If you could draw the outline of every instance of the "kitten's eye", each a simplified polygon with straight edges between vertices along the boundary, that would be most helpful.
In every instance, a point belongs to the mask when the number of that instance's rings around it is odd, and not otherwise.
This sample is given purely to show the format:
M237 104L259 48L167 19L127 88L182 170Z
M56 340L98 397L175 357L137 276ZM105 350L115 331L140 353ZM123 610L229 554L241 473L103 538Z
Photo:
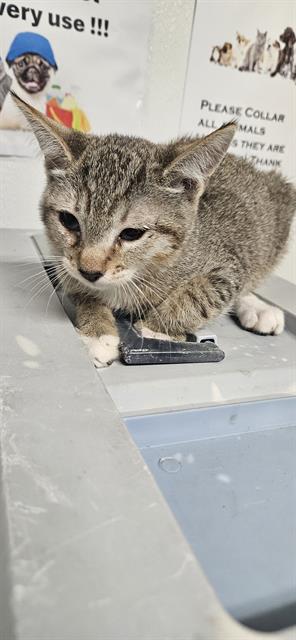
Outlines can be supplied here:
M183 178L182 181L182 185L186 191L191 191L195 189L196 187L196 183L193 179L187 178Z
M126 228L120 233L119 238L125 241L134 241L140 238L144 235L145 231L144 229L128 228Z
M72 214L66 211L60 211L59 214L59 219L61 223L65 228L69 230L77 233L80 232L80 226L78 221L76 217Z

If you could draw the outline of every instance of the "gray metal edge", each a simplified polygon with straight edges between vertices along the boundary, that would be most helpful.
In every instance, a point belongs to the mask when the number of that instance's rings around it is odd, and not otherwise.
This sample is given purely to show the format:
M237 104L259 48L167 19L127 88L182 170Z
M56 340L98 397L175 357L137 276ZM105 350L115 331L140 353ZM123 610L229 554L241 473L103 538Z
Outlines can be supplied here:
M295 638L295 628L274 634L253 632L237 624L221 607L121 419L101 379L94 370L74 329L65 314L54 292L48 310L47 306L51 285L29 302L31 297L21 280L40 271L40 261L29 234L21 231L1 231L1 387L0 448L3 468L1 484L7 510L2 519L8 532L7 559L8 576L1 574L0 580L6 580L13 620L0 620L0 640L12 640L14 626L17 640L163 640L240 640L263 637ZM29 273L13 264L24 256L35 263Z
M295 285L284 279L278 276L274 276L266 281L257 291L258 295L262 298L273 302L273 304L283 309L292 316L296 317L296 290Z

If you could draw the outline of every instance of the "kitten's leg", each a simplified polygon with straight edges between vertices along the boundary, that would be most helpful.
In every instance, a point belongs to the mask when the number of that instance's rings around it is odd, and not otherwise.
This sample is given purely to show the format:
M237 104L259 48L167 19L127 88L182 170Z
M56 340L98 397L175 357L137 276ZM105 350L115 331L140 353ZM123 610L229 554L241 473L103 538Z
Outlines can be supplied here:
M266 303L253 294L249 294L242 297L235 304L234 309L241 325L246 329L254 331L263 334L272 334L277 335L283 332L284 326L284 315L282 310Z
M154 309L149 310L143 319L143 325L156 332L166 333L171 337L176 337L183 336L187 333L193 333L208 321L216 317L223 311L228 311L237 297L238 291L238 287L234 280L219 270L214 270L207 276L196 277L178 287L169 295L167 299L160 304Z
M102 305L96 300L89 299L84 302L77 303L77 314L76 321L79 332L83 341L87 346L91 358L97 368L106 366L110 364L119 357L119 336L114 318L110 309Z

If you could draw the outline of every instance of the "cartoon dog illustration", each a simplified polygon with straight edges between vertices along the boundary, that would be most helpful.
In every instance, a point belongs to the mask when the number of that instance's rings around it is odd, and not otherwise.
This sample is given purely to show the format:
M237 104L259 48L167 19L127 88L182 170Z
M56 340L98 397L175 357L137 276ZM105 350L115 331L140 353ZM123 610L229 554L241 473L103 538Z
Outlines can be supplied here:
M279 40L272 41L270 40L267 44L267 46L264 52L262 65L259 66L259 72L268 74L272 74L275 70L277 66L279 59L280 52L281 48Z
M218 63L224 66L230 66L232 62L232 44L228 42L225 42L223 46L221 48L217 46L213 47L211 55L210 60L211 61Z
M287 27L281 35L279 40L285 44L284 48L280 51L277 65L275 69L271 74L271 78L279 74L285 77L292 77L293 73L294 59L294 45L296 41L296 37L294 32L291 27Z
M36 33L24 32L16 35L10 47L6 57L6 62L9 68L12 72L12 83L11 88L23 99L39 110L45 112L46 89L53 74L57 69L57 65L52 48L46 37ZM15 105L9 94L8 94L4 102L0 115L0 128L15 129L28 129L28 125L24 118Z

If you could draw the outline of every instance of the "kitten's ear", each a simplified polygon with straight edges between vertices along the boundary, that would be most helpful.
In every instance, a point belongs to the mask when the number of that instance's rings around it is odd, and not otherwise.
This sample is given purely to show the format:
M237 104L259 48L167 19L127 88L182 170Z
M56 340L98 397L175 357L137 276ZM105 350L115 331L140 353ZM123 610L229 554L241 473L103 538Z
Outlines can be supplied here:
M11 95L15 103L27 120L31 127L38 141L40 147L44 154L46 166L48 170L55 169L62 169L79 158L88 144L88 139L85 134L69 129L57 123L40 112L24 101L11 90Z
M205 181L216 169L224 157L228 149L236 130L237 125L234 120L218 129L204 138L196 140L186 145L182 151L164 171L164 177L175 186L175 191L183 191L187 188L191 189L198 188L199 192L203 190Z

